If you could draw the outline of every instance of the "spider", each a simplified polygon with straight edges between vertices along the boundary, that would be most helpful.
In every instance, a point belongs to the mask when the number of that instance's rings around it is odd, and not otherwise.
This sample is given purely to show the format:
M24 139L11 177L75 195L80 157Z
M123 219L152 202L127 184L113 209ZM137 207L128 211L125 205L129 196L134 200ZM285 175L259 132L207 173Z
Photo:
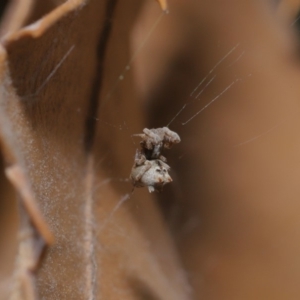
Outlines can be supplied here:
M136 134L133 136L138 136L142 138L141 144L142 150L143 148L143 153L148 160L155 159L159 159L166 162L166 158L163 156L161 154L163 148L170 149L173 145L178 143L181 141L179 136L176 132L172 131L167 127L161 127L163 128L149 129L147 128L143 129L144 133L140 134Z
M172 182L172 179L168 172L170 168L166 163L158 159L151 160L147 160L145 156L141 151L137 150L135 157L135 161L132 169L130 177L132 181L134 187L143 187L147 186L150 193L156 190L160 192L165 184Z
M171 168L166 163L166 158L160 154L164 148L169 149L175 144L179 143L181 141L179 136L176 132L172 131L167 127L163 127L161 128L151 129L145 128L142 134L136 134L133 136L138 136L142 138L141 145L141 150L137 150L130 177L134 187L143 187L147 186L150 193L156 190L161 191L164 185L172 181L172 179L168 172Z

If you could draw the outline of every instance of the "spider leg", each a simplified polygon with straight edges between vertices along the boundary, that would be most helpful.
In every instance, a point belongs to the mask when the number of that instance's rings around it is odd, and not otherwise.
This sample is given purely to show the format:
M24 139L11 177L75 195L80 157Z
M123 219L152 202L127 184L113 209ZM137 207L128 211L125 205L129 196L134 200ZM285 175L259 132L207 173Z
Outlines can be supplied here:
M144 164L146 160L146 158L144 154L139 150L136 150L135 159L135 166L140 166Z
M167 169L168 172L170 170L170 166L163 161L162 160L158 160L157 162L160 167L163 167Z
M148 190L150 194L151 193L155 191L155 188L152 186L148 186Z
M171 144L165 148L170 148L175 144L179 143L181 140L179 136L176 132L172 131L167 127L163 127L164 135L164 140L165 142Z
M165 158L162 154L161 156L160 154L159 159L160 160L163 162L167 162L166 156Z
M145 134L154 139L157 137L157 134L156 134L151 130L147 128L144 128L143 130L144 134Z
M134 134L130 136L133 137L138 137L142 138L142 141L140 143L143 148L146 148L150 150L153 148L153 139L152 137L147 135L148 134Z
M146 135L144 134L132 134L131 137L140 137L144 140L146 137Z
M149 138L150 141L151 139L152 144L156 144L160 142L161 138L158 134L147 128L146 128L144 129L143 130L144 134L148 136Z

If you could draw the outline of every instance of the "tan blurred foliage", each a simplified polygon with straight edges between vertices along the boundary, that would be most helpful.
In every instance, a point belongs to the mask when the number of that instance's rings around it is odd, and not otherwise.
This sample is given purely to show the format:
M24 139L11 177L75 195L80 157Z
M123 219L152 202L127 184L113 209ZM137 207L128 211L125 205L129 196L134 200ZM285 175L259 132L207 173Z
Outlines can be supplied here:
M3 163L1 179L0 294L0 299L214 299L276 299L299 299L300 258L300 193L298 181L300 177L299 99L300 91L299 49L294 21L299 11L300 1L192 0L170 0L168 4L169 14L164 14L155 1L80 0L60 1L9 1L2 20L0 62L0 129ZM184 105L187 105L169 127L180 134L182 142L167 153L174 180L161 194L149 195L146 189L138 189L131 195L131 187L127 180L138 141L130 139L132 134L141 132L144 127L165 127ZM203 78L207 78L192 96L202 93L197 98L189 96ZM166 2L161 0L161 8L166 9Z

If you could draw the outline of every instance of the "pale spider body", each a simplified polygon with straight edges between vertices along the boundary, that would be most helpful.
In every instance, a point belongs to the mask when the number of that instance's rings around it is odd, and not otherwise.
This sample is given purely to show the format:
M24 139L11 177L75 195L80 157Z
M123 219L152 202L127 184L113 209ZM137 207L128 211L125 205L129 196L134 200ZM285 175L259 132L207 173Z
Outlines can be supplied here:
M172 179L168 172L170 168L167 164L158 159L151 160L147 160L145 156L139 151L137 151L134 165L132 169L131 175L130 177L134 186L137 187L143 187L147 186L150 193L156 190L161 191L164 185L168 183L172 182Z

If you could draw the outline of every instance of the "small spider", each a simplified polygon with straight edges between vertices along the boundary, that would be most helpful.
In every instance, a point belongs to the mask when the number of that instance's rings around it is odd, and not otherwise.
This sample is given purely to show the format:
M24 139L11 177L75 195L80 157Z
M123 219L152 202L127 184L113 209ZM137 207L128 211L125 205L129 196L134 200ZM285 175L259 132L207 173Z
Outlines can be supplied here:
M176 132L172 131L167 127L161 127L163 128L149 129L147 128L143 129L144 134L136 134L133 136L138 136L142 138L141 146L143 150L143 153L148 160L155 159L159 159L166 162L166 158L163 156L161 154L163 148L170 149L173 145L178 143L181 141L179 136Z
M130 177L132 181L134 187L143 187L147 186L150 193L156 190L158 191L162 191L163 186L168 183L172 182L172 179L168 172L170 168L167 164L162 161L158 159L151 160L147 160L143 153L141 151L137 150L135 157L135 161L132 169Z

